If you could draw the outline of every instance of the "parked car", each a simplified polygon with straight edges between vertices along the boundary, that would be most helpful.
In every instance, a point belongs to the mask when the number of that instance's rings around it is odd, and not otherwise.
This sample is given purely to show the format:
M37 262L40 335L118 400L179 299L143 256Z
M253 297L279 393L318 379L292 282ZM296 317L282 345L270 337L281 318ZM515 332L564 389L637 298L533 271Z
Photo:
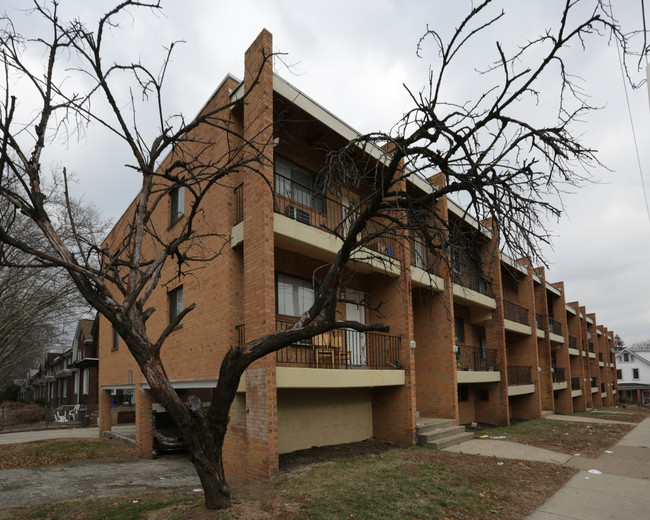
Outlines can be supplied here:
M186 449L187 447L180 430L169 414L166 412L155 412L152 417L153 425L153 456L156 457L161 454L167 452L181 451Z

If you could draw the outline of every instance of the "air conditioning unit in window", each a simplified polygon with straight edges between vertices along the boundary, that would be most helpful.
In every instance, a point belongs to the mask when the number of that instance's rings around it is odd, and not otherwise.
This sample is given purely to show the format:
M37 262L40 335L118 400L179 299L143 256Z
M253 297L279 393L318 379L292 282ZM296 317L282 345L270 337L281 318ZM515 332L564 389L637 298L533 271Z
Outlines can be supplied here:
M292 219L307 225L311 225L311 216L309 212L294 206L288 206L287 211L287 216Z

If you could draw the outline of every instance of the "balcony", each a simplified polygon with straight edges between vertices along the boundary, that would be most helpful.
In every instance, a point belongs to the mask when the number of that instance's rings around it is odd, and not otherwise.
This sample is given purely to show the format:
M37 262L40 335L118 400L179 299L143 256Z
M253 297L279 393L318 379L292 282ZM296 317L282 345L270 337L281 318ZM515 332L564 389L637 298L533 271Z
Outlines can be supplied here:
M564 343L564 338L562 335L562 328L561 323L555 320L550 316L548 317L549 331L549 338L552 342L559 343Z
M596 357L595 351L595 347L593 342L588 342L588 347L589 357L593 359L597 358Z
M539 338L543 338L545 337L544 316L536 312L535 319L536 317L535 324L536 322L537 337Z
M577 397L582 395L582 390L580 386L580 377L572 377L571 380L571 386L572 394L571 392L572 398Z
M471 346L462 345L457 347L456 357L458 376L457 374L458 383L496 382L501 380L500 372L497 369L497 350Z
M568 385L565 373L565 367L553 367L552 372L553 390L560 390L567 389Z
M535 391L535 386L532 381L531 372L531 366L517 366L511 365L507 367L508 381L508 397L532 393Z
M595 393L598 391L598 387L597 378L595 377L591 377L590 380L591 389L591 393Z
M325 196L276 173L275 177L276 191L274 198L274 232L276 236L276 244L286 249L330 261L338 251L342 242L338 235L345 234L350 210L348 206L334 199ZM370 221L358 238L365 241L362 248L354 253L351 260L361 267L360 272L378 271L395 276L400 274L399 262L395 259L400 243L397 236L386 230L386 223Z
M413 287L426 287L440 292L444 290L444 280L439 277L434 266L436 259L432 253L428 250L422 240L418 239L414 239L411 243L412 244L411 253L411 279Z
M573 337L574 336L569 336L569 354L575 356L579 356L580 353L578 349L577 338Z
M401 337L372 332L359 332L347 329L337 329L297 343L276 352L276 360L279 365L286 365L304 368L339 369L401 369L400 355ZM278 319L276 323L276 330L285 330L293 327L294 321Z
M528 309L506 300L503 301L504 307L504 326L507 331L529 335L533 333L528 323Z
M491 311L496 309L496 303L489 282L479 273L469 268L464 269L452 266L451 280L453 287L453 292L454 300L460 303L479 310L479 312L472 317L472 323L481 324L489 321L492 317Z

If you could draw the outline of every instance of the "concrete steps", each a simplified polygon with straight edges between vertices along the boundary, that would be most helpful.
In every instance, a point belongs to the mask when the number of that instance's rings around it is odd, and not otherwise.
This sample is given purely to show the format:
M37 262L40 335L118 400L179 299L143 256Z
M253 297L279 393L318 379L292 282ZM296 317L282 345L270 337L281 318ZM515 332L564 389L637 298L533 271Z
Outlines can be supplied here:
M551 410L542 410L541 415L542 418L547 417L545 416L553 415L555 412Z
M442 449L451 446L456 445L473 438L473 433L469 432L465 432L464 426L457 426L454 420L450 419L424 418L420 418L417 422L417 444L424 447L428 447L436 449Z

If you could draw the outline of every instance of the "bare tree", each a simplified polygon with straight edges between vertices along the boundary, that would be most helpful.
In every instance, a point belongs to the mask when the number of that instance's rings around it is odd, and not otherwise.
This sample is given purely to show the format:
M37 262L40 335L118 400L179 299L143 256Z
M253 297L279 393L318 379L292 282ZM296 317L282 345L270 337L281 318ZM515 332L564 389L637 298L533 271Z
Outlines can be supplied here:
M202 482L207 508L227 508L231 500L223 469L222 450L229 410L242 374L252 362L292 344L334 329L349 328L361 331L387 331L383 323L365 324L337 319L336 304L342 300L345 268L352 256L367 249L379 237L392 236L401 243L419 240L431 255L443 262L450 258L450 244L465 238L436 214L436 201L454 193L465 196L468 208L478 219L493 218L500 230L503 244L518 256L531 255L546 238L543 216L547 211L556 216L561 209L548 199L548 192L559 195L562 185L578 183L575 167L598 164L593 150L580 144L571 126L592 108L571 81L562 53L571 42L582 44L600 32L618 40L625 50L626 40L600 2L579 22L569 17L579 2L566 1L555 28L527 42L509 57L497 43L498 61L488 66L485 77L495 82L476 100L451 106L441 97L450 65L462 49L505 15L488 16L488 2L481 3L468 14L447 42L434 30L426 31L419 48L432 44L441 61L432 68L428 88L411 96L413 107L391 131L361 135L342 150L333 151L321 188L365 186L366 197L348 207L343 219L331 229L343 240L335 259L318 273L314 304L290 327L231 348L224 358L208 410L181 401L168 379L160 355L167 336L195 306L184 307L162 332L153 338L146 322L156 310L149 304L153 291L168 280L162 279L163 266L174 261L180 275L219 255L201 245L208 239L220 238L196 230L204 215L203 203L209 193L233 174L256 175L272 143L264 134L244 136L228 115L235 102L206 106L194 120L166 114L162 95L169 54L157 74L138 62L108 64L103 59L105 33L119 25L122 16L136 8L159 10L159 2L125 0L102 17L93 31L78 20L66 21L59 18L56 3L34 2L34 13L49 22L50 34L34 40L22 38L8 18L3 19L0 47L5 72L0 110L0 196L15 215L23 214L35 224L43 242L37 247L6 226L0 227L0 237L6 250L20 250L29 256L29 266L64 268L85 300L108 319L133 354L158 401L169 411L189 443L190 457ZM123 141L130 154L129 166L142 180L137 197L121 222L120 239L104 246L80 228L78 216L68 210L71 234L64 237L57 229L52 201L42 186L52 177L64 202L70 203L67 170L44 171L40 156L55 136L70 133L87 124L102 127ZM157 229L151 215L172 191L184 189L192 201L189 213L172 236ZM514 110L525 97L541 98L549 94L559 100L553 125L541 126L525 120ZM38 97L34 119L21 123L16 117L17 95L9 78L17 76L29 84ZM136 105L141 96L156 109L155 138L144 139L152 130L138 125ZM424 194L410 193L405 184L415 177L427 177L441 172L440 182ZM559 91L538 92L537 81L555 65ZM23 52L35 45L45 57L43 70L33 71ZM87 91L76 90L61 78L76 71L84 76ZM114 79L131 79L132 89L123 97ZM246 103L258 82L254 79L238 102ZM382 157L370 160L363 150L384 150ZM272 55L264 55L258 75L271 65ZM215 154L214 136L229 145ZM109 108L104 112L93 109L100 100Z

